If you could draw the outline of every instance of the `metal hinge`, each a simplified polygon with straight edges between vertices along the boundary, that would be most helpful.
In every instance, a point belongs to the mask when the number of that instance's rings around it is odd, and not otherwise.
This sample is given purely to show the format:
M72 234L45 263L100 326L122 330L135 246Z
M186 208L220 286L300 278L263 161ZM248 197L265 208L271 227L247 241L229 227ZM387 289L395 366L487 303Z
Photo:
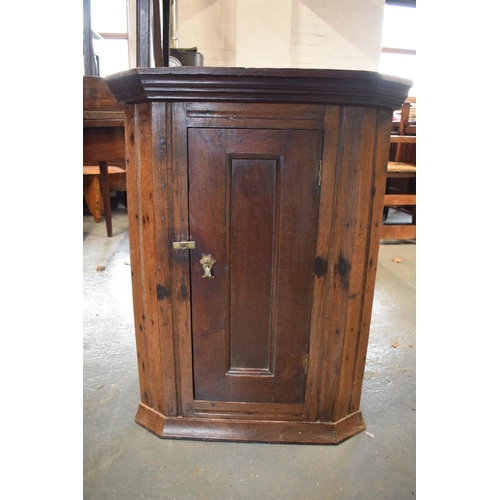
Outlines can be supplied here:
M307 374L308 370L309 358L309 354L306 354L305 361L304 369L304 373Z
M196 242L194 241L181 241L177 242L173 242L173 247L175 250L194 249L196 248Z
M322 178L323 163L322 160L319 160L319 169L318 182L318 186L321 186Z

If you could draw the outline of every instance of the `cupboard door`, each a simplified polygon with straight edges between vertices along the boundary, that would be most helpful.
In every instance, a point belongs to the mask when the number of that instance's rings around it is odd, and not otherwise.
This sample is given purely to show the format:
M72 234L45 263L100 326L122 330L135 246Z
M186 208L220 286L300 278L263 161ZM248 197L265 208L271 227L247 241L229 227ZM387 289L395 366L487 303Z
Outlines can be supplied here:
M191 275L194 394L195 400L298 404L305 403L306 374L311 322L312 299L319 202L318 176L322 149L322 130L280 130L191 128L188 133L189 207L190 239L196 242L196 249L191 250Z

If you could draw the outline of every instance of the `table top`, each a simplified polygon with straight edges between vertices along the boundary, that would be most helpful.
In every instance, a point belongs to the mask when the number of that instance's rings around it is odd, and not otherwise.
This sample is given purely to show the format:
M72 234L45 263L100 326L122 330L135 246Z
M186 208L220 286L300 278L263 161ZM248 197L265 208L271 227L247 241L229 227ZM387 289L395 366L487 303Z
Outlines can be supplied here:
M124 111L83 111L83 127L124 127Z
M103 78L99 77L83 76L83 128L96 127L124 127L124 106L118 103L109 88L106 82Z

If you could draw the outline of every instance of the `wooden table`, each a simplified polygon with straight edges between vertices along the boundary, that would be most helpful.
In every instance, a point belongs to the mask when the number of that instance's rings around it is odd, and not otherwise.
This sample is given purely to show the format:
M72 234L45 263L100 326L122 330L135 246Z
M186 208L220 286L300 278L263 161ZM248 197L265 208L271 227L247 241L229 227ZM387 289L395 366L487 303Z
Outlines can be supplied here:
M112 163L118 166L125 166L124 110L122 105L117 102L104 79L99 77L92 77L84 76L83 81L83 164L98 164L100 173L100 185L103 198L107 232L108 237L112 235L111 206L109 192L108 165Z
M412 82L368 72L325 70L284 70L176 67L132 70L106 78L112 91L125 108L130 249L141 403L135 421L160 437L296 443L338 443L365 429L360 404L380 236L392 114L405 99Z

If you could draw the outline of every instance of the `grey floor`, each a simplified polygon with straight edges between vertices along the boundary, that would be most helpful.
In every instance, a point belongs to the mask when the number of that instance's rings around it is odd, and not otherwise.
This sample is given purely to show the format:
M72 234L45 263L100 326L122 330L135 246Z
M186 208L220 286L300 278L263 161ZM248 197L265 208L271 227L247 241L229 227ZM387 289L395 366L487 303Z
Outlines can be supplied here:
M339 445L324 446L231 443L178 440L162 440L136 424L134 418L139 400L131 290L127 214L123 208L113 211L114 237L107 238L104 223L96 224L91 216L83 216L83 342L84 365L83 402L83 499L88 500L128 499L203 500L327 500L331 499L402 500L416 497L416 343L415 335L416 243L411 241L381 242L375 296L361 407L367 430ZM401 259L400 263L393 262L393 258Z

